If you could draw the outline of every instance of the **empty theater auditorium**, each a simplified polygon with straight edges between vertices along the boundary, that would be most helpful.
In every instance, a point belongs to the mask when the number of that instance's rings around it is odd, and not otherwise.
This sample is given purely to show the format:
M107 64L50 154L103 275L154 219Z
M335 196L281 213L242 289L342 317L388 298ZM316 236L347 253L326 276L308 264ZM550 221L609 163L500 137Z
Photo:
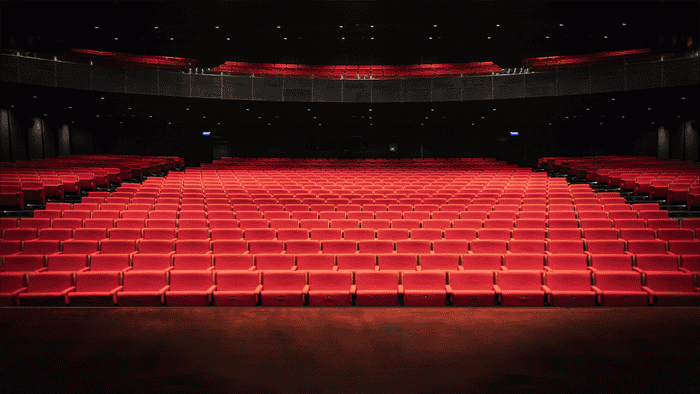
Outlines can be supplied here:
M59 1L0 1L0 392L5 393L492 393L700 393L700 2L694 1L316 1Z

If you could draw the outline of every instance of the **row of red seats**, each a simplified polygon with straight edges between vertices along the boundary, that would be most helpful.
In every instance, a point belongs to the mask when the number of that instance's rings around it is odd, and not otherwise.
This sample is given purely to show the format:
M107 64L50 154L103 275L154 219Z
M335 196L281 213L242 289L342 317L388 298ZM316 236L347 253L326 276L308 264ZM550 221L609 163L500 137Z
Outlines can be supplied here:
M400 296L405 306L446 306L448 300L454 306L596 306L640 306L653 305L694 306L700 304L700 290L697 286L697 275L681 273L649 273L623 272L590 274L582 272L542 273L534 272L356 272L238 272L228 271L206 272L181 271L165 272L143 271L139 272L81 272L74 274L60 273L0 274L3 289L0 298L1 305L104 306L206 306L212 304L216 306L303 306L307 301L309 306L351 306L354 300L357 306L398 306Z
M645 62L657 60L664 58L670 58L674 54L656 54L651 52L650 48L643 49L608 52L604 52L582 55L541 57L524 59L522 63L523 67L531 68L534 71L551 71L557 69L574 69L582 67L597 66L602 66L609 67L615 65L621 65L627 63Z
M511 238L497 234L490 237L465 239L461 238L443 238L439 235L408 239L396 236L387 236L380 239L373 238L374 234L365 237L309 239L280 240L276 238L260 236L248 238L223 239L210 238L208 232L200 233L192 230L185 236L178 233L178 238L169 238L172 234L161 234L152 238L139 238L140 233L104 238L105 232L90 231L91 238L41 239L0 241L4 256L20 255L88 254L135 253L248 253L253 254L282 253L328 253L332 254L345 253L375 254L380 253L423 253L518 254L525 253L574 254L604 254L631 255L645 254L700 255L700 240L692 239L673 240L651 239L621 239L593 240L578 238L549 239Z
M580 229L625 229L629 228L674 229L680 228L678 219L617 219L613 220L605 219L526 219L511 220L507 219L454 219L428 219L424 220L412 219L330 219L272 219L268 220L264 219L144 219L82 218L59 218L25 219L19 223L19 227L7 227L3 229L3 235L25 230L36 235L37 229L60 228L77 229L81 228L128 229L158 228L201 229L239 229L243 230L264 229L271 231L282 229L300 229L304 230L319 229L356 230L404 229L408 230L433 229L444 231L459 229L502 229L506 231L529 229L547 230L570 229L580 234ZM691 227L695 221L687 218L686 225Z
M176 72L180 71L183 72L191 68L195 68L199 67L199 61L195 59L163 56L149 56L129 54L124 53L81 49L77 48L68 53L63 53L57 56L59 60L66 61L108 66L119 66L140 69L164 70Z
M430 254L417 252L411 253L302 253L289 254L275 253L247 254L235 249L235 241L229 241L228 249L221 253L201 254L164 252L156 253L113 253L32 255L15 255L3 257L3 272L63 272L151 270L169 271L174 270L263 270L309 271L314 270L339 271L348 270L354 272L365 270L384 271L388 270L411 271L454 271L477 270L500 271L520 270L541 271L583 271L600 272L604 271L667 272L700 272L700 255L644 254L635 255L623 254L572 254L536 253L514 254L504 253L474 254L459 252Z

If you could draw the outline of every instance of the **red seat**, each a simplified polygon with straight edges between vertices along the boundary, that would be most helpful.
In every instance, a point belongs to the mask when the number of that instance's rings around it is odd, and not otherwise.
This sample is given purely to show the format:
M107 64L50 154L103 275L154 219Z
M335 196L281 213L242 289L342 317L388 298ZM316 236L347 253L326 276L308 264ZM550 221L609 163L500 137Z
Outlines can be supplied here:
M304 302L304 295L308 293L309 287L306 283L305 273L299 272L265 272L262 279L263 287L261 294L261 302L263 306L302 306Z
M271 240L252 240L248 241L249 249L250 254L263 254L284 253L284 245L283 241Z
M133 254L137 252L136 247L136 240L115 240L107 239L100 242L100 254Z
M116 294L124 288L120 283L120 272L95 272L91 270L90 272L80 272L76 274L76 288L74 292L69 292L66 297L68 305L75 306L112 306L116 304L117 300Z
M17 305L17 295L27 291L27 276L25 273L7 272L0 272L0 306L12 306Z
M580 240L551 240L547 242L547 254L573 254L584 253L584 242L581 238Z
M219 271L242 270L254 271L255 267L253 263L253 256L249 254L214 254L214 258L215 270Z
M214 254L244 254L248 253L248 243L244 240L213 240L211 243Z
M296 259L297 271L337 271L339 267L335 266L334 256L330 255L308 254L297 254Z
M404 304L407 306L445 306L447 293L446 278L444 273L432 272L402 272L402 281L404 293Z
M666 254L667 250L667 245L665 241L659 240L627 240L628 252L632 254Z
M499 294L499 302L504 306L544 306L545 292L542 283L542 273L538 272L524 271L511 271L509 272L498 272L497 277L498 284L496 289Z
M408 229L408 230L421 228L420 227L420 221L416 219L395 219L391 221L391 228L396 229Z
M355 285L352 284L352 273L348 272L335 272L331 271L327 272L315 271L309 272L309 306L350 306L352 301L352 296L355 292Z
M453 306L494 306L496 292L494 286L494 281L493 272L483 271L448 272L449 284L447 287L447 291L450 296L450 299Z
M498 271L502 270L503 255L499 254L482 254L478 255L472 254L464 254L462 257L462 266L465 271L473 270L488 271Z
M642 288L649 293L652 298L654 306L696 306L700 305L700 288L695 286L693 274L689 273L671 272L646 272L644 276L646 286Z
M422 228L424 229L411 229L410 234L412 240L430 240L428 241L437 240L442 240L442 230L438 229L428 229ZM399 230L401 229L396 229Z
M467 241L476 239L476 233L477 235L476 229L459 228L453 228L449 229L444 229L444 240L465 240Z
M175 242L175 249L176 253L181 254L212 254L210 241L208 240L179 240Z
M214 274L210 272L192 271L174 271L170 273L170 287L165 293L165 301L167 306L206 306L211 303L214 291L217 287L214 283Z
M598 272L594 274L594 281L595 285L592 289L596 292L599 304L605 306L645 306L649 304L649 294L642 289L641 274L636 272Z
M90 257L90 272L104 272L127 271L131 270L129 254L97 254Z
M583 231L584 238L589 241L592 240L617 240L619 237L619 230L612 228L599 228L601 229L595 228L597 229L587 229Z
M329 221L325 219L304 219L300 220L300 227L304 229L328 229L329 227Z
M168 273L163 271L130 271L124 273L123 284L123 290L117 293L117 302L119 306L159 306L163 304L165 300L165 293L170 287L167 283L167 277Z
M580 254L566 255L568 254L557 254L555 255L547 255L546 257L547 265L544 270L551 271L564 271L579 270L588 271L588 256ZM631 260L630 262L630 268L631 266Z
M75 291L74 278L71 272L42 272L38 273L31 273L27 275L27 291L16 294L17 305L22 306L65 306L67 302L66 297L68 293Z
M700 255L700 240L672 240L668 241L669 247L669 252L674 254L681 255Z
M282 241L297 240L309 240L309 230L305 229L297 228L289 228L285 229L281 229L277 230L277 239Z
M631 228L627 229L620 229L620 238L627 241L634 240L655 240L655 233L653 229L639 228Z
M385 228L381 228L377 230L377 239L380 240L396 241L401 240L405 240L409 238L409 229L397 229Z
M586 271L576 272L558 272L546 273L546 286L544 286L548 304L559 307L586 306L595 306L596 294L592 289L590 273Z
M397 241L396 245L396 249L397 253L408 253L425 254L430 253L431 249L430 246L430 242L426 240L415 240L403 240ZM359 247L362 254L362 242Z
M212 271L214 268L212 255L186 254L175 254L173 257L173 271Z
M294 256L290 255L276 254L260 254L255 256L256 270L262 270L260 271L271 270L276 270L295 271L296 267L294 264Z
M356 241L367 240L375 240L375 230L371 229L350 228L343 231L343 239L348 240Z
M544 270L545 260L545 255L543 254L505 254L505 264L503 268L504 271L517 270L542 271Z
M511 230L501 228L497 229L493 228L489 229L484 228L484 229L479 230L478 235L479 240L492 240L509 241L511 238Z
M632 268L637 272L660 271L678 271L683 269L679 267L680 263L678 256L667 254L661 254L657 255L651 254L637 254L634 259L635 261L635 267Z
M490 240L482 240L478 239L470 242L470 252L474 254L506 254L508 241Z
M63 254L57 254L55 255L51 255L47 257L47 271L52 272L60 271L67 272L83 272L89 270L88 263L88 254L75 254L71 255Z
M377 258L378 266L380 271L417 271L417 255L405 253L403 254L395 254L378 254Z
M399 306L399 300L398 296L399 292L403 293L403 286L399 284L398 272L390 272L359 271L355 273L356 291L356 300L357 306Z
M389 229L390 227L390 220L386 219L365 219L360 222L362 228L367 229Z
M254 306L259 302L259 298L263 287L260 283L260 273L254 272L244 272L218 271L216 274L216 289L212 292L213 304L217 306Z
M24 273L33 272L42 272L47 270L46 265L46 260L45 256L37 255L13 255L11 256L0 256L2 260L2 272L20 272Z
M668 241L677 240L693 240L694 238L693 230L685 228L658 228L656 231L656 237L659 239Z
M394 245L393 241L370 240L372 241L359 241L359 254L372 254L389 253L393 253L394 249ZM343 253L350 253L348 252L340 252Z
M586 242L587 249L587 253L592 254L625 254L625 241L617 239L613 240L590 240Z
M418 256L420 264L418 268L419 271L431 271L435 270L440 271L462 271L464 270L460 263L460 258L459 254L422 254Z

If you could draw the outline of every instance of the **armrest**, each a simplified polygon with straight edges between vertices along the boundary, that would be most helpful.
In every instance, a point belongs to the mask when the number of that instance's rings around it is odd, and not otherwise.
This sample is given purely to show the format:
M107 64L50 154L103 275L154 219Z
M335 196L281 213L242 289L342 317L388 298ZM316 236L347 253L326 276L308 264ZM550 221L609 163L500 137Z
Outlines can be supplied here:
M333 266L332 271L338 271L338 266Z
M129 266L130 267L127 267L121 271L124 272L131 271L133 267Z
M416 271L420 272L421 270L422 272L421 266L417 266Z
M643 286L642 289L647 292L651 295L655 294L655 292L650 288L646 286Z
M249 271L255 271L256 269L256 267L255 266L251 266L248 270Z
M595 273L598 272L596 268L589 266L586 268L590 271Z
M210 295L216 290L217 286L218 285L213 285L205 292Z
M398 290L399 294L404 294L404 289L403 285L398 285Z
M495 292L500 294L502 291L498 285L493 285L493 289Z
M76 287L77 286L71 286L60 293L61 296L65 296L70 292L71 292L75 291Z
M694 292L696 292L700 293L700 287L695 287L693 288Z
M632 267L632 269L636 272L642 273L645 272L641 269L637 267Z
M642 289L648 293L649 299L649 305L654 305L656 300L656 294L653 290L646 286L643 286Z
M213 271L215 268L215 266L212 266L208 268L207 267L206 271Z
M678 267L678 270L682 272L689 273L690 271L682 267Z
M305 285L303 289L302 288L302 293L304 294L308 294L309 288L310 286L309 285Z
M293 266L291 269L291 271L296 271L297 270L297 266Z
M629 252L630 251L626 251L625 250L624 255L633 256L634 256L634 254Z
M546 285L542 285L542 290L547 294L551 294L551 290Z
M168 291L170 287L171 286L167 285L165 286L158 291L159 294L164 294L166 290L167 291Z
M90 267L86 267L84 268L77 271L78 272L85 272L90 270Z
M508 268L506 266L502 265L500 268L501 271L508 271Z
M459 271L464 271L464 270L463 266L459 265L458 268Z
M48 267L43 267L39 269L33 272L46 272L48 269Z
M356 294L356 285L351 285L350 293L352 294Z
M19 294L27 291L28 289L27 287L23 287L13 292L9 293L11 297L13 297Z
M261 292L263 288L263 285L259 285L254 291L254 295L255 294L259 295Z
M596 286L591 286L591 289L598 295L602 295L602 293L603 293L601 289L600 289Z
M445 285L446 290L448 294L452 294L453 292L453 291L450 285Z
M122 290L123 290L123 286L119 286L110 291L109 295L113 295Z
M171 267L166 268L165 271L168 272L172 271L174 268L174 266L169 266Z
M545 271L547 272L551 272L553 271L550 267L546 266L544 266Z
M379 266L375 265L374 267L374 271L379 271Z

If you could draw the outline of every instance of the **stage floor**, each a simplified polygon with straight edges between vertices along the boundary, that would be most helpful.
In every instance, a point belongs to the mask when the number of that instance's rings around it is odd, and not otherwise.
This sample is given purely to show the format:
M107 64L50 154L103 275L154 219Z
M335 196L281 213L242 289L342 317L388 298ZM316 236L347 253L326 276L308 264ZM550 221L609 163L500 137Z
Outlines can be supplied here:
M217 393L502 393L700 393L700 308L406 308L253 308L0 308L0 393L120 392Z

